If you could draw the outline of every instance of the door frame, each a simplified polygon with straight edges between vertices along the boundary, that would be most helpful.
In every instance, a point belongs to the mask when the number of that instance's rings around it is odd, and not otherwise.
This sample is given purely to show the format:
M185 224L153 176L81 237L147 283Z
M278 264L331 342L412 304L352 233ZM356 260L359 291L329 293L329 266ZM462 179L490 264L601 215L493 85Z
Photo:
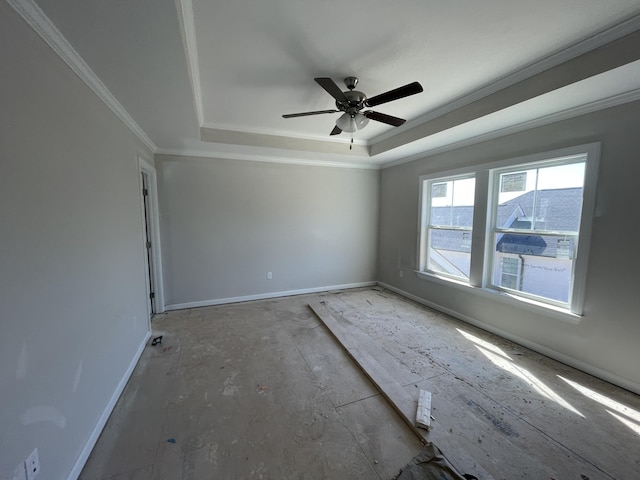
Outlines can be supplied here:
M147 187L148 191L149 227L149 235L151 239L152 246L151 251L151 278L146 278L150 275L147 263L146 246L144 249L145 267L145 279L147 294L149 296L149 282L155 294L154 302L156 313L161 313L165 311L164 290L163 286L162 263L160 235L159 220L159 208L157 192L157 180L156 169L147 161L138 155L138 172L140 201L142 212L142 228L144 241L146 242L145 229L145 207L144 203L142 175L145 174L148 178L148 183ZM149 312L150 319L152 312Z

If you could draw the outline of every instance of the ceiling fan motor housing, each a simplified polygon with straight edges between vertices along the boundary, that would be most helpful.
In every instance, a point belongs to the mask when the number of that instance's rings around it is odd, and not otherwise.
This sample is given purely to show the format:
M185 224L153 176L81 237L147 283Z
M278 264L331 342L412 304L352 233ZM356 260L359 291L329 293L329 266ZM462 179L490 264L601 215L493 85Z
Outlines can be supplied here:
M345 97L347 98L347 102L343 102L338 100L336 102L336 106L339 110L349 114L353 116L354 115L364 108L364 103L367 97L364 93L359 91L354 90L350 90L344 92Z
M344 92L347 102L336 100L336 106L339 110L349 114L353 117L362 109L364 108L364 103L367 97L363 92L354 90L359 81L358 77L352 76L344 78L344 83L349 90Z

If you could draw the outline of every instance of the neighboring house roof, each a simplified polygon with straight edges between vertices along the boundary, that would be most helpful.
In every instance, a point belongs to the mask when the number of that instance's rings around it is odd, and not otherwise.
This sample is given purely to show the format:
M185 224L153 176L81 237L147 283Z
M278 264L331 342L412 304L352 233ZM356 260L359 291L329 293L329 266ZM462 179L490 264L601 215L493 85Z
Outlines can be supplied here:
M531 222L533 213L534 193L536 198L535 216L536 220L536 229L571 231L577 231L579 227L582 204L582 188L566 188L564 189L556 189L533 191L528 192L500 205L500 207L520 207L524 214L518 219Z
M570 231L577 231L579 227L582 202L582 188L558 189L540 190L536 193L532 191L514 198L498 206L497 219L496 224L503 228L521 228L530 229L535 215L535 229ZM551 256L571 256L574 249L574 243L572 239L558 248L558 242L555 238L549 239L539 235L526 235L504 234L499 239L495 250L506 253ZM473 206L432 207L431 220L432 224L446 226L472 226ZM470 238L459 231L438 230L432 232L431 246L436 249L463 252L470 252ZM534 198L536 205L534 213Z
M465 226L472 227L474 206L446 206L444 207L432 207L431 216L431 223L434 225L459 226Z

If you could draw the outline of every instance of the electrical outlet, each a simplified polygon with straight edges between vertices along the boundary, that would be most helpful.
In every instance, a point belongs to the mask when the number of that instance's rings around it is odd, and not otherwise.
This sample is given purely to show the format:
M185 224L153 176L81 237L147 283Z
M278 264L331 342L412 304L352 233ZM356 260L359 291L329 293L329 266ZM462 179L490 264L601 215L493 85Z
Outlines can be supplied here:
M402 278L403 278L404 274L403 270L400 270L399 273L399 277Z
M268 280L272 280L273 276L272 277L272 272L267 272L267 278Z
M26 475L27 480L33 480L40 472L40 466L38 453L38 449L36 447L33 452L29 455L25 461L25 465Z

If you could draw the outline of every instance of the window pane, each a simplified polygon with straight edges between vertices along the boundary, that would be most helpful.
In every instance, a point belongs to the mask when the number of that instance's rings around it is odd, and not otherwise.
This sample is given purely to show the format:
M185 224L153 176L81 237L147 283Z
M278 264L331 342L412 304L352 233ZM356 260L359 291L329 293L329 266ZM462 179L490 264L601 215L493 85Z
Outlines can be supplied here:
M493 266L493 281L494 285L562 302L568 302L575 251L575 238L539 235L510 234L496 234L494 238L495 254Z
M463 179L453 180L442 182L436 182L431 184L431 199L430 224L436 226L448 226L471 227L473 222L473 207L475 191L475 178L467 178Z
M574 164L543 167L526 171L526 192L517 192L501 189L499 196L499 203L496 221L496 228L513 228L535 230L568 231L575 232L579 230L583 193L584 171L585 166L584 162ZM510 185L513 173L509 172L500 174L500 185Z
M431 230L429 242L427 269L436 272L451 275L468 280L470 269L471 232L467 232L455 230Z

